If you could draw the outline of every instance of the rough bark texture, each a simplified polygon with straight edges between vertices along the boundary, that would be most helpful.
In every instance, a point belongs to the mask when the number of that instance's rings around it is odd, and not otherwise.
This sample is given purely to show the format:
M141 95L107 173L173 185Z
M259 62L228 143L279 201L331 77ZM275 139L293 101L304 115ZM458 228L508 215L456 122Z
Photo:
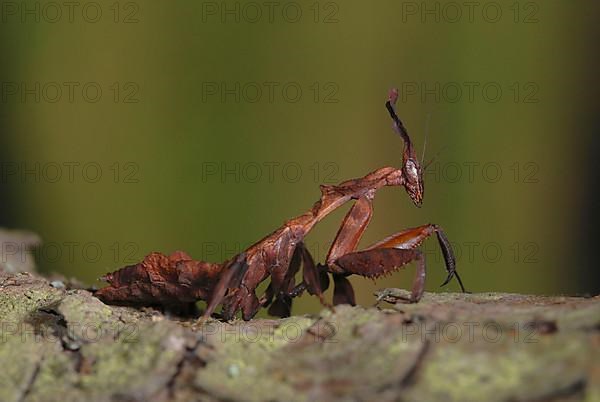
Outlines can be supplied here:
M194 321L165 316L158 311L105 305L85 289L73 289L28 273L0 273L0 363L0 401L193 401L197 400L258 401L350 400L455 401L600 401L600 298L544 297L504 294L426 294L419 304L405 304L400 301L408 292L390 288L379 295L381 308L338 306L335 312L324 310L316 316L299 316L278 320L262 319L224 323L215 320L200 324Z

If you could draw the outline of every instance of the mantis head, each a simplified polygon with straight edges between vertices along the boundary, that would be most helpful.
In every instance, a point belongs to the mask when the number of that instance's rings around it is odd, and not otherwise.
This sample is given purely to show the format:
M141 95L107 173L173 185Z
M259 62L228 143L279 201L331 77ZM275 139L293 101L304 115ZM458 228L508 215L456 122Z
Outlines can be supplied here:
M397 89L390 90L388 101L386 103L386 107L393 121L395 131L400 135L404 142L403 159L401 168L404 180L403 185L407 193L413 202L417 207L421 207L424 194L424 183L423 176L424 170L421 162L418 158L410 138L406 129L396 113L394 107L398 97L398 93Z

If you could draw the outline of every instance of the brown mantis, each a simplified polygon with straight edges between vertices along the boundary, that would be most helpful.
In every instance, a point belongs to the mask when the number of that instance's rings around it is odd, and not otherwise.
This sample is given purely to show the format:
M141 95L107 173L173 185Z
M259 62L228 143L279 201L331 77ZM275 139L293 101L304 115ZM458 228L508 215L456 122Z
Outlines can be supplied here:
M183 252L176 252L169 256L153 252L141 262L106 275L103 279L111 284L95 294L107 303L142 304L184 304L204 300L208 303L203 317L211 316L218 305L222 304L222 317L228 321L241 311L243 320L250 320L262 307L268 307L270 315L289 316L293 298L305 292L318 296L324 305L329 305L322 296L330 283L330 275L334 285L333 304L355 304L354 290L346 277L353 275L375 278L395 271L415 260L416 272L408 302L418 302L424 293L426 271L425 256L418 248L423 241L433 234L437 237L446 265L447 277L442 286L455 277L464 293L464 287L455 267L455 258L449 242L441 228L433 223L400 231L362 250L356 248L372 217L374 196L378 189L388 186L403 186L416 207L421 207L424 191L423 170L407 131L394 110L398 92L393 88L385 105L393 121L393 127L404 142L402 168L382 167L361 178L346 181L334 186L322 185L320 198L308 212L287 221L279 228L231 259L220 264L196 261ZM345 217L327 255L325 264L316 264L304 244L304 238L316 224L334 210L351 200L356 201ZM258 298L256 288L269 277L271 281L264 293ZM302 280L296 285L296 277L302 267Z

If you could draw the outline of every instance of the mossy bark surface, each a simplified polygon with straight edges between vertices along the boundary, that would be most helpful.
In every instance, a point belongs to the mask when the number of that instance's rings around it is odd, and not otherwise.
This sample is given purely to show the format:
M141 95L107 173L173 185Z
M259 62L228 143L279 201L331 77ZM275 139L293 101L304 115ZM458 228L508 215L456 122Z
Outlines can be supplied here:
M86 290L69 288L29 273L0 273L0 363L0 401L213 401L310 401L315 400L366 401L600 401L600 298L546 297L505 294L426 294L417 305L402 302L407 293L397 289L386 289L379 294L380 306L371 308L339 306L334 311L324 310L312 316L297 316L283 319L222 322L213 320L200 324L194 319L177 318L149 308L140 309L105 305Z

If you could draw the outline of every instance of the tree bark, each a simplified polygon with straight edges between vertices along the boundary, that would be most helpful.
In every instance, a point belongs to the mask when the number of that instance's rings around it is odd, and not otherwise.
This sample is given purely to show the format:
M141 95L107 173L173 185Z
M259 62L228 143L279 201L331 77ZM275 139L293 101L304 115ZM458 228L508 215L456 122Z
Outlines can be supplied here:
M367 401L600 401L600 298L547 297L491 293L480 294L426 293L419 304L407 304L402 301L409 293L398 289L387 289L379 293L380 306L372 308L337 306L334 313L326 309L313 316L296 316L285 319L259 319L226 323L213 320L203 323L167 315L153 309L105 305L88 291L49 281L33 274L0 272L0 363L0 401L12 402L23 401L265 401L346 400Z

